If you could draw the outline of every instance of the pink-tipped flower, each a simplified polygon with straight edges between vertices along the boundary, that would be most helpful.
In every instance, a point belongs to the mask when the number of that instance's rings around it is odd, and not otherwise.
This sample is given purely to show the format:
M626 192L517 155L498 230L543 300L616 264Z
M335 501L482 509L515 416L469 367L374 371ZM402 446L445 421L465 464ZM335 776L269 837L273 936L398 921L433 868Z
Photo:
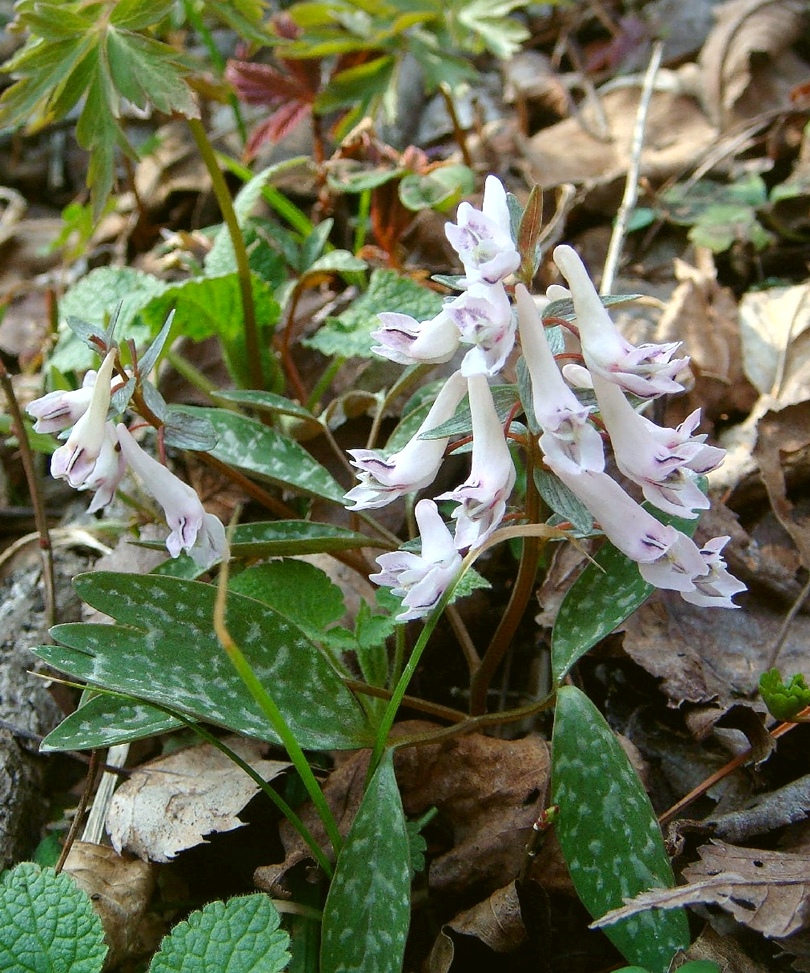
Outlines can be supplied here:
M111 398L111 380L116 352L111 351L106 356L99 370L93 385L91 399L86 409L76 422L66 442L53 452L50 469L52 477L66 479L72 488L81 488L92 477L95 466L106 440L106 424Z
M420 363L434 364L449 361L458 349L460 341L459 329L444 309L432 319L421 323L409 315L397 312L385 312L378 315L382 328L372 332L372 337L379 343L371 348L373 352L394 362L405 365Z
M681 391L684 387L675 381L675 376L688 364L688 358L676 359L671 358L681 343L632 345L621 335L602 304L584 265L575 250L569 246L558 246L554 251L554 261L568 282L575 309L585 363L590 371L641 397L650 398L666 393Z
M85 490L92 490L95 494L87 512L93 513L108 505L112 500L124 474L126 464L119 446L114 424L109 421L105 425L105 437L98 457L96 461L92 472L78 489Z
M473 443L471 472L469 478L457 489L440 495L437 499L456 500L459 504L452 516L457 522L455 533L455 546L460 550L480 546L495 529L504 517L507 502L514 486L516 476L514 466L487 380L483 375L473 375L468 378L469 397L472 421Z
M396 616L398 621L406 621L425 616L433 609L456 576L462 560L455 546L451 535L432 500L422 499L414 509L422 543L420 555L404 551L386 553L376 559L382 571L370 576L370 580L379 585L391 587L394 594L403 598L403 606L406 610Z
M692 435L700 420L700 409L694 412L675 429L660 427L635 411L619 387L595 374L593 380L601 414L611 439L617 465L622 472L640 486L646 499L659 509L675 515L691 518L697 516L696 510L709 508L709 501L696 482L698 476L716 468L724 458L725 450L705 444L706 435Z
M725 562L720 553L730 538L726 536L711 539L699 552L708 568L708 573L694 578L695 590L682 594L685 601L701 607L717 607L734 608L739 607L732 602L732 596L745 590L747 586L734 577L727 571Z
M604 451L600 434L588 420L592 410L581 404L564 380L551 351L540 315L527 289L520 283L515 290L521 346L531 382L533 411L537 422L544 431L538 443L549 462L567 467L571 473L587 470L599 472L605 468Z
M146 488L163 508L170 533L166 540L166 547L172 557L178 557L181 551L187 551L202 567L208 567L216 560L227 558L228 554L224 529L218 518L206 512L195 490L176 476L166 467L143 450L123 423L119 423L116 430L121 450L127 463L138 476Z
M476 374L493 375L500 371L514 346L516 329L510 301L503 285L499 283L494 285L473 284L462 294L447 305L445 311L458 330L461 343L473 346L464 357L461 367L462 375L469 376Z
M364 449L349 450L353 464L359 471L360 483L345 495L345 499L353 505L348 508L354 510L379 508L406 494L414 492L430 484L438 473L449 438L421 440L420 435L451 419L466 390L466 383L460 372L456 372L446 382L425 419L411 440L399 451L386 458L381 451Z
M504 280L520 266L520 256L516 249L511 235L509 211L504 187L496 177L490 176L486 178L482 210L475 209L467 202L462 202L457 209L457 224L446 224L445 231L449 241L458 254L464 267L468 283L481 282L491 284Z

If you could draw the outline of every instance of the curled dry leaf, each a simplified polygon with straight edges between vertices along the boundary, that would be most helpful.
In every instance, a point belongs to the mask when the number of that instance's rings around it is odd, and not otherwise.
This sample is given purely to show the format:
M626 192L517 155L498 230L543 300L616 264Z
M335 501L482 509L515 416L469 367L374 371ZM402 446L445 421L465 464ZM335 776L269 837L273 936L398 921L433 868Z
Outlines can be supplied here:
M690 884L671 889L653 889L633 898L624 907L613 910L592 924L593 928L601 928L650 908L666 909L699 904L716 905L731 913L737 921L769 938L783 938L791 935L806 925L810 903L810 864L806 856L782 852L738 847L719 841L698 848L701 861L683 870Z
M745 294L739 308L744 371L760 394L772 397L774 405L785 406L810 400L810 283L796 286L775 288Z
M237 815L259 790L259 786L225 754L206 742L157 759L135 770L113 797L106 824L112 844L119 853L125 849L145 860L167 862L183 850L204 843L206 834L233 830L243 825ZM223 741L268 782L290 767L290 763L263 759L267 746L257 741L228 737Z
M78 886L88 894L101 920L109 951L105 963L105 969L116 968L124 961L141 955L154 945L148 941L148 933L144 936L143 920L151 898L155 882L154 869L152 865L139 859L130 860L122 857L110 847L78 841L73 844L63 870L71 875Z
M730 0L719 8L716 24L701 52L699 62L703 75L702 95L707 113L717 125L728 127L736 121L752 118L769 109L787 105L790 90L807 76L808 65L790 49L805 27L807 12L806 0Z

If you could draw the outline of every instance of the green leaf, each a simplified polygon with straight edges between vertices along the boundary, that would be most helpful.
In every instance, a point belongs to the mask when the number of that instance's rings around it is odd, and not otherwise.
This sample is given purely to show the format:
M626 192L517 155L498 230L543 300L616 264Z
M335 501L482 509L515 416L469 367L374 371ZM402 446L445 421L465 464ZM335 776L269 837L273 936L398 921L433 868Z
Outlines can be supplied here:
M130 268L102 267L91 271L68 290L59 303L59 313L61 320L74 316L102 330L118 304L121 305L117 328L119 334L143 344L151 337L152 332L145 326L136 324L137 315L152 299L166 290L167 285L153 276ZM48 362L63 373L75 370L80 371L91 367L95 354L71 331L63 331ZM154 328L157 332L165 319L165 314Z
M321 973L335 973L352 970L373 973L401 973L410 913L410 854L405 818L389 751L379 766L367 790L338 859L334 876L324 908L322 932Z
M110 13L110 22L116 27L127 30L142 30L151 27L170 14L174 4L173 0L118 0Z
M671 887L675 881L651 803L621 744L596 708L579 689L567 685L558 691L552 746L552 802L560 807L555 829L578 896L594 918L622 905L624 900L650 888ZM689 943L688 925L684 910L650 910L603 930L629 962L642 965L654 973L667 973L674 954Z
M773 668L760 676L759 687L760 693L770 713L777 719L783 721L790 721L803 709L810 705L810 689L807 685L803 674L793 675L787 682L783 682L779 669Z
M229 370L242 385L250 385L250 370L247 358L243 309L239 277L235 272L219 277L194 278L163 289L161 293L142 308L142 318L156 333L171 310L175 310L173 326L176 333L198 342L215 335L221 339ZM251 274L252 290L257 323L265 345L278 319L279 309L270 286L256 274ZM270 365L264 361L264 373L271 375Z
M61 724L45 737L40 746L41 752L106 748L121 743L130 742L174 730L184 725L183 721L143 702L104 693L92 697L64 719Z
M212 624L216 589L210 585L168 577L95 572L79 576L74 583L83 600L118 621L116 625L74 623L55 627L51 634L61 644L36 648L35 653L61 671L97 687L110 689L260 739L278 742L274 730L232 666L215 635ZM297 627L265 605L240 595L230 594L227 607L227 623L230 634L277 705L302 747L309 749L352 749L368 745L366 723L360 708L323 653Z
M210 422L203 417L190 415L187 411L179 407L172 406L168 408L164 419L163 436L165 444L184 449L202 451L211 451L217 443L217 436ZM144 390L148 386L144 382Z
M540 495L551 510L565 520L569 521L580 534L589 535L593 530L594 522L591 514L574 493L557 477L547 470L535 467L533 473L536 486Z
M333 525L300 520L250 523L236 526L230 547L232 555L237 558L278 556L302 554L327 553L364 547L388 547L385 543L363 534Z
M183 65L172 47L147 36L117 29L111 25L106 32L106 51L113 83L117 91L140 108L144 108L151 103L158 111L168 115L176 112L188 118L199 118L199 107L185 78L189 68Z
M310 563L290 558L284 558L246 569L230 580L229 589L261 602L291 621L316 642L328 637L327 628L338 622L346 611L342 592L321 569Z
M324 467L319 464L302 446L256 420L222 409L188 407L187 412L209 419L218 441L211 455L222 462L279 486L291 488L304 495L321 497L342 505L345 491Z
M313 106L318 113L325 114L342 108L351 107L358 103L364 106L370 105L374 100L385 92L392 80L395 64L394 56L385 55L351 68L344 69L331 77L328 85L320 92Z
M427 440L469 435L472 431L472 419L469 403L469 399L465 396L451 419L421 434L419 438ZM491 391L499 421L503 424L519 402L517 385L492 385Z
M79 889L70 877L63 873L57 875L52 868L42 868L31 862L24 862L0 875L0 958L0 969L6 973L54 973L59 970L74 973L99 973L107 952L101 922L86 893Z
M409 314L419 321L434 317L441 309L442 301L439 295L392 271L377 269L371 275L368 289L340 316L328 319L315 335L303 342L307 346L319 351L326 356L336 355L342 358L357 357L370 357L373 343L371 332L380 326L377 315L382 312L396 310Z
M209 903L202 909L191 913L188 919L176 925L168 936L163 939L149 966L149 973L210 973L215 970L230 973L282 973L289 961L289 936L280 926L280 916L271 899L265 894L257 894L231 898L227 903L219 901Z
M314 416L310 410L284 396L261 390L241 389L217 391L213 393L215 398L241 405L246 405L262 413L274 415L278 414L285 415L319 424L319 420Z
M559 684L577 660L627 618L644 602L655 589L642 578L638 570L638 565L607 541L569 589L561 605L552 634L552 670L555 681ZM662 513L646 503L642 507L647 509L663 523L670 524L690 537L695 533L699 518L690 519L678 518Z

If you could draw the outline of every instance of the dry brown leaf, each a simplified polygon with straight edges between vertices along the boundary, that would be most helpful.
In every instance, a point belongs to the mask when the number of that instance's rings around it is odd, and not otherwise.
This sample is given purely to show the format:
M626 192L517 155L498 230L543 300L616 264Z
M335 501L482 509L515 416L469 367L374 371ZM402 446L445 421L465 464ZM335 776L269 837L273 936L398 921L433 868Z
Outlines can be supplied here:
M799 37L804 27L807 10L806 0L730 0L717 11L717 24L710 34L701 52L699 63L703 73L702 92L707 113L717 124L727 128L736 121L753 117L772 108L787 105L790 90L807 76L808 65L789 49Z
M761 395L770 396L780 407L810 400L810 283L797 286L775 288L744 294L739 307L744 372Z
M601 140L588 132L578 117L569 118L539 132L525 145L525 155L531 181L547 190L565 183L572 183L586 188L609 187L609 192L600 194L592 202L602 210L618 201L629 164L633 129L639 101L639 89L624 88L607 92L601 99L612 141ZM659 183L689 167L707 147L715 141L717 134L694 99L669 92L656 92L652 98L646 126L644 148L641 159L641 175L652 182ZM582 114L587 121L587 108Z
M592 924L593 928L601 928L650 908L671 908L700 904L716 905L731 913L737 921L769 938L782 938L791 935L805 926L810 904L810 860L803 855L738 847L719 841L698 848L702 860L683 870L690 884L672 889L656 889L645 892L629 901L624 907L613 910Z
M155 883L154 866L139 859L130 860L122 857L109 847L78 841L71 848L64 869L89 896L104 928L104 937L109 949L105 962L105 969L114 968L124 961L142 955L152 944L144 941L142 922L151 899Z
M810 815L810 775L806 775L798 780L767 794L758 796L747 807L709 818L705 823L711 826L713 833L729 842L740 842L784 826L802 821Z
M460 913L450 922L445 924L437 937L426 965L426 973L447 973L452 964L455 950L449 931L477 938L493 951L499 953L511 953L528 938L521 911L521 905L515 881L505 887L497 890L485 900Z
M773 973L771 966L766 966L748 956L736 938L715 931L710 925L706 925L701 933L688 949L683 958L684 964L690 961L703 960L716 963L722 973Z
M206 834L235 830L243 824L237 816L260 788L245 772L213 745L205 743L154 760L135 770L127 781L120 786L113 798L107 818L107 830L114 847L119 853L125 849L145 860L165 863L183 850L204 843ZM229 737L224 741L266 781L272 780L291 765L287 762L262 759L268 746L258 741Z

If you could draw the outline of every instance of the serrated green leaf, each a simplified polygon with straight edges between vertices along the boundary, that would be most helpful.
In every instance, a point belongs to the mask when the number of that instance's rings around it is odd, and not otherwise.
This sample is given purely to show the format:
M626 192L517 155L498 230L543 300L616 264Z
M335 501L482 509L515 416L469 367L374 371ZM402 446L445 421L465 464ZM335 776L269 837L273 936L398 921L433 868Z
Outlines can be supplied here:
M120 302L121 308L117 325L120 334L132 339L138 344L144 344L151 336L150 328L135 322L138 314L154 297L166 290L167 285L155 277L131 268L102 267L91 271L68 290L59 303L59 315L63 320L73 315L102 332L109 318ZM66 331L61 334L49 363L62 372L85 370L92 365L94 354L73 332Z
M615 548L610 542L606 542L568 590L562 603L552 632L552 670L555 681L559 684L577 660L627 618L656 590L641 577L637 564ZM644 507L663 523L670 524L691 538L697 528L698 518L691 519L677 518L659 511L645 503Z
M235 529L231 545L231 552L234 557L264 557L319 553L328 553L365 547L388 547L385 543L366 535L333 525L300 520L261 522L239 525Z
M356 357L370 357L373 343L371 332L380 326L377 314L394 309L409 314L419 321L434 317L441 310L442 300L436 293L393 271L377 269L371 275L368 289L340 316L328 320L315 335L303 342L307 346L315 349L328 356L336 355L343 358Z
M206 584L155 575L138 576L93 571L74 580L78 593L87 603L115 619L118 625L70 624L57 626L52 633L59 645L38 647L34 652L61 671L97 687L110 689L260 739L278 742L274 731L228 660L212 629L216 588ZM364 715L325 656L302 631L264 604L234 593L228 597L227 620L228 630L289 724L301 746L307 749L352 749L369 744Z
M110 22L117 28L133 31L151 27L170 14L174 4L173 0L118 0L110 12Z
M156 332L172 309L176 310L173 325L175 333L199 342L216 334L221 341L230 372L244 385L250 384L251 371L247 357L243 309L239 277L236 273L218 277L194 278L166 288L140 310L142 318ZM250 274L257 325L262 339L268 339L278 319L279 307L268 284L255 274ZM270 375L268 340L263 341L265 359L263 363L265 375Z
M350 970L378 973L401 973L404 950L410 915L410 854L405 818L389 752L382 760L365 794L337 862L334 876L324 909L322 931L321 973L343 973Z
M42 868L31 862L23 862L0 876L0 967L3 973L54 973L59 970L74 973L99 973L107 952L101 922L86 893L79 889L70 877L63 873L57 875L53 868Z
M206 418L210 421L217 437L217 445L209 452L218 460L281 487L291 488L304 495L321 497L343 505L345 491L324 467L320 464L299 444L257 421L230 411L220 409L188 407L189 412Z
M792 720L801 710L810 705L810 689L807 685L803 674L795 674L788 681L784 682L778 669L773 668L761 675L759 682L759 691L770 713L777 719L783 721Z
M651 888L670 888L675 882L653 808L639 779L617 737L591 702L577 687L565 686L558 691L552 746L552 802L560 807L555 828L574 885L584 906L596 918L623 904L623 900ZM603 930L630 962L637 963L655 973L667 973L674 954L689 943L688 926L684 910L649 910Z
M266 604L302 629L312 640L317 642L328 637L327 629L341 619L346 609L342 592L321 569L310 563L289 558L284 558L248 568L231 578L229 589Z
M169 935L163 939L149 966L149 973L211 973L216 970L231 973L282 973L289 961L289 936L280 926L280 915L268 895L258 893L253 895L231 898L227 903L219 901L208 904L174 927Z
M106 748L120 743L131 742L170 731L186 725L182 721L146 703L104 693L94 696L63 720L61 724L45 737L40 746L41 752Z
M385 92L391 82L396 62L393 56L386 55L341 71L331 77L328 85L319 93L314 105L315 110L321 114L326 114L341 108L352 107L358 103L364 106L370 105L374 100Z
M188 118L199 118L199 107L185 78L189 69L181 64L176 51L168 45L149 37L128 31L121 31L111 25L106 32L106 52L113 84L116 91L139 107L144 108L151 103L159 111L165 114L176 112Z

